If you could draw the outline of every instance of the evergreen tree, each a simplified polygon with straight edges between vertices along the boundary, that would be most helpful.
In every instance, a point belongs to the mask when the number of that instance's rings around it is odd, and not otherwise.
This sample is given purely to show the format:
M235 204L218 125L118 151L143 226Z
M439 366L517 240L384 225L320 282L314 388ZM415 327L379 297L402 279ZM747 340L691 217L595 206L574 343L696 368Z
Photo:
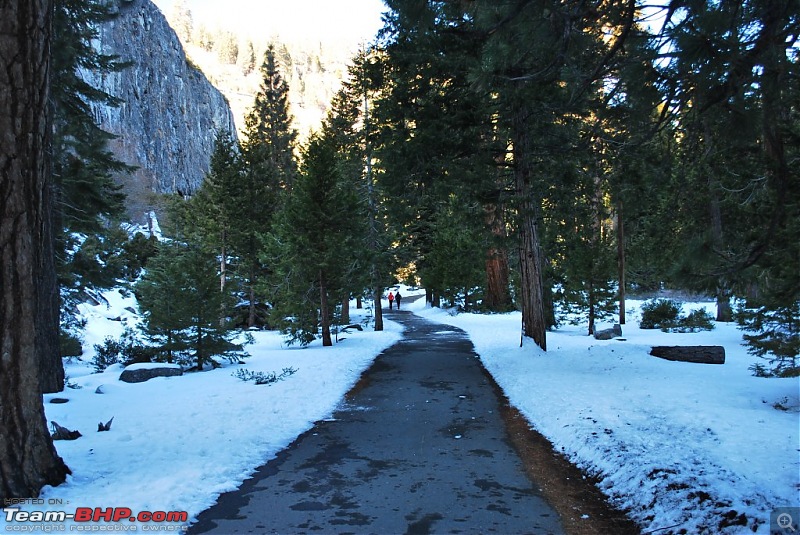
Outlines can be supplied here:
M471 27L466 23L462 4L437 3L426 6L389 2L396 12L387 19L385 31L390 40L386 48L388 81L384 94L377 102L376 112L381 128L379 155L381 187L390 199L388 213L402 262L414 261L420 274L437 272L437 267L429 265L432 258L444 258L432 250L438 211L454 194L470 205L478 201L484 208L486 254L482 258L474 257L477 267L485 270L486 305L493 309L505 309L510 305L504 219L505 187L500 183L505 161L506 142L499 134L490 91L475 87L468 78L477 61L479 40L468 34ZM450 285L446 279L426 280L423 275L422 282L429 290L428 300L436 304L439 295L458 289L459 284Z
M176 0L172 7L170 15L170 22L181 42L185 44L191 43L193 38L194 30L193 18L191 10L187 7L184 0Z
M354 275L354 251L358 250L363 232L360 204L355 191L343 178L337 156L335 144L331 138L317 134L312 137L304 151L302 169L280 215L277 239L281 258L279 280L285 281L284 291L279 296L280 315L292 318L284 328L296 340L306 344L321 330L323 346L332 346L331 327L334 309L350 286L349 281Z
M228 329L226 324L220 322L220 313L231 301L220 291L216 258L197 245L172 242L161 244L159 253L149 262L147 271L135 288L137 299L145 317L143 330L147 337L156 344L163 359L185 365L192 363L197 371L202 371L207 363L217 366L214 356L221 356L235 362L243 347L231 341L237 334Z
M673 178L673 190L691 190L694 195L676 199L675 209L681 212L679 231L684 232L676 274L699 289L710 290L718 297L719 319L730 320L729 300L733 294L748 295L752 308L744 316L747 328L756 332L746 337L756 355L772 352L779 357L778 369L787 366L783 357L797 351L797 323L790 321L800 296L796 273L785 266L795 264L799 255L796 237L800 194L797 171L790 163L797 154L798 57L796 47L800 25L800 3L753 0L736 4L688 5L679 17L670 10L663 31L674 49L672 60L663 67L670 91L668 105L678 126L679 158Z
M96 257L87 251L80 253L81 244L92 245L97 240L105 242L110 222L122 215L124 198L113 178L116 173L128 172L131 168L117 160L106 146L113 136L98 127L92 109L93 105L115 106L120 104L118 99L96 87L96 81L106 74L127 67L116 57L100 53L92 44L98 35L98 26L115 16L107 3L100 1L57 0L54 4L50 102L53 119L52 132L53 136L51 173L54 192L54 208L53 212L57 270L63 299L61 315L66 325L76 323L69 318L79 291L86 287L107 287L114 277ZM51 379L44 378L46 391L57 391L63 389L63 368L57 351L54 360L43 367L41 371L56 370ZM97 237L86 241L86 235Z
M192 240L200 244L208 251L219 256L220 290L226 291L227 280L239 265L230 265L238 256L238 251L233 249L234 245L243 241L241 235L241 207L246 198L244 194L245 182L245 172L238 143L229 132L220 132L217 136L208 174L197 192L186 204L182 219L184 227L181 232L192 236Z
M247 76L255 69L256 61L256 57L254 47L252 41L248 40L243 45L238 48L238 53L237 64L240 68L243 75Z
M483 262L486 252L486 237L483 231L482 209L473 203L471 207L465 199L453 195L437 212L432 230L431 245L424 267L419 270L419 277L434 287L442 289L440 297L444 299L449 306L458 306L465 310L474 310L483 296L483 286L485 274Z
M376 51L363 49L357 54L348 70L348 78L333 99L332 108L323 126L323 134L336 148L338 164L344 182L366 201L366 213L367 227L363 238L364 263L363 276L351 279L347 293L359 296L366 290L374 303L374 330L379 331L383 330L381 301L384 287L390 283L389 275L391 260L387 251L389 241L384 223L386 208L373 165L377 132L373 108L381 87L383 65ZM354 253L354 261L358 262L358 254Z
M108 3L98 0L56 0L53 23L54 40L50 96L54 114L53 139L53 174L58 191L59 224L73 232L89 233L101 231L106 221L122 214L124 197L113 180L113 174L132 169L118 160L106 146L115 136L102 130L95 121L91 105L117 106L121 104L119 99L97 88L92 82L109 73L118 71L129 66L117 57L100 53L92 44L98 36L98 26L116 17Z
M266 52L264 61L261 67L262 81L253 106L245 119L245 138L241 145L243 162L245 170L241 214L234 247L238 252L241 265L241 275L247 287L249 305L248 326L252 327L256 320L257 288L267 269L260 261L262 245L261 236L269 232L281 197L290 189L297 171L294 151L297 134L292 127L288 106L288 87L283 80L277 65L274 49L271 45Z

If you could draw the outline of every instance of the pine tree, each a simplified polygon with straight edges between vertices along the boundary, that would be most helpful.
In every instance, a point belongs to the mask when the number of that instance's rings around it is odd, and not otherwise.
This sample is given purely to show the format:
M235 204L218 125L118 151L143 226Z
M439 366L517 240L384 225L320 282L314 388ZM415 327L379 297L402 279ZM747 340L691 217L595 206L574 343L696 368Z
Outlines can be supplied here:
M214 356L220 356L235 361L242 347L231 341L237 334L227 329L226 323L220 323L220 314L230 302L226 294L220 291L216 258L197 244L175 242L161 244L159 254L149 262L147 271L134 289L140 306L145 315L144 332L149 339L156 344L163 358L168 362L176 362L187 366L191 361L196 370L202 371L207 363L217 366Z
M247 40L244 45L238 47L238 53L237 64L240 68L243 75L247 76L255 69L256 57L254 47L252 41Z
M454 193L470 205L475 200L484 207L486 253L483 258L473 258L485 272L486 306L493 310L506 309L510 303L504 217L504 187L501 176L505 162L505 140L498 135L491 93L475 86L469 78L477 59L477 40L469 32L469 25L464 23L463 5L440 3L423 7L401 2L390 2L396 14L389 18L385 31L392 35L386 50L389 82L376 107L381 129L379 153L381 186L391 200L388 211L400 255L404 261L414 261L420 274L437 272L437 267L429 265L431 258L443 258L432 250L438 210ZM430 290L429 301L436 302L435 296L458 289L458 283L451 287L445 279L427 280L422 276L422 284Z
M53 173L58 192L59 224L73 232L91 233L101 231L104 227L103 223L122 214L124 198L118 185L114 183L113 174L132 169L115 158L106 145L116 136L102 130L95 121L91 105L119 106L122 101L93 85L93 81L106 74L124 69L128 66L117 57L99 53L92 43L98 36L97 26L116 17L108 3L98 0L56 0L53 21L54 36L51 101L54 116Z
M181 42L185 44L191 43L193 38L194 28L192 12L186 5L185 0L176 0L172 7L170 15L170 22Z
M86 287L104 287L111 277L105 276L103 266L87 254L82 257L89 260L82 265L73 263L86 235L96 235L98 240L104 241L110 222L122 214L124 197L113 178L115 174L127 172L131 168L116 159L106 146L113 136L98 127L92 109L93 105L115 106L121 104L119 100L96 87L96 81L106 73L118 71L127 66L116 57L99 53L92 43L98 34L98 25L114 18L110 6L101 1L56 0L54 4L50 103L53 119L52 172L56 259L59 281L64 299L61 316L68 325L77 292ZM55 352L54 360L42 367L42 372L51 376L44 378L46 391L60 391L63 387L63 369L59 352ZM93 279L92 274L102 275ZM73 284L77 278L81 284Z
M353 275L353 251L358 250L363 228L361 221L362 210L356 192L343 179L333 139L316 134L312 137L304 151L302 169L281 213L277 239L281 245L280 280L285 281L289 290L280 295L281 316L291 316L295 320L284 328L302 343L307 342L320 330L324 347L332 345L331 326L335 304L340 303L345 289L350 287L349 281Z
M245 119L245 138L241 145L245 174L243 192L245 196L241 205L242 215L237 233L237 242L233 245L239 254L241 265L241 274L246 284L249 303L248 326L252 327L256 320L256 289L268 268L260 263L261 236L268 233L281 196L291 189L297 171L294 151L297 134L291 125L288 103L288 89L277 66L274 49L271 45L266 52L261 68L262 81L253 106Z
M791 320L800 295L796 272L785 267L796 263L800 252L796 237L800 194L797 167L789 164L798 152L797 120L798 68L796 46L800 16L799 3L753 0L736 4L722 3L711 6L690 5L679 17L670 11L663 33L674 49L672 60L663 67L670 92L669 109L676 111L672 119L681 128L676 135L680 158L675 167L673 189L691 189L695 194L677 199L674 205L681 215L683 237L678 276L689 281L693 287L710 290L717 295L721 320L729 320L729 302L732 294L748 295L751 306L742 320L753 333L745 337L755 355L774 354L781 370L787 366L785 356L797 351L797 324Z
M382 65L377 51L362 49L353 59L353 63L348 69L348 78L333 99L332 108L323 126L323 136L334 144L343 180L366 201L366 215L367 225L363 241L364 262L363 277L352 278L347 293L355 293L359 297L365 290L374 302L374 330L379 331L383 330L381 301L384 287L390 282L388 274L391 263L387 250L388 239L386 227L382 222L385 218L385 203L381 203L382 196L374 171L375 150L377 130L373 107L381 86L382 76Z
M198 191L188 202L185 209L183 234L191 234L193 240L220 258L220 288L224 293L232 267L234 272L238 266L231 266L231 260L238 258L238 251L233 250L234 244L241 243L241 206L244 201L245 173L238 142L227 132L220 132L217 137L211 159L209 172Z

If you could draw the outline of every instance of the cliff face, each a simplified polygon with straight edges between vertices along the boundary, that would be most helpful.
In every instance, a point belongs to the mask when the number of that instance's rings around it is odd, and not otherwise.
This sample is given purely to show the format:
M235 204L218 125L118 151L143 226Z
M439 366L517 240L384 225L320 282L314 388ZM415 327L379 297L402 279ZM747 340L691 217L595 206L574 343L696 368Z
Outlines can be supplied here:
M131 62L131 66L123 71L92 80L108 93L125 101L119 108L96 107L95 112L102 128L118 136L110 147L120 161L140 167L131 176L121 177L120 181L129 199L129 210L134 217L151 208L153 201L151 192L190 194L197 190L207 172L217 132L221 131L236 132L234 121L228 102L203 74L188 63L179 39L157 7L149 0L115 0L118 17L100 28L97 46L102 53L118 55L122 61Z

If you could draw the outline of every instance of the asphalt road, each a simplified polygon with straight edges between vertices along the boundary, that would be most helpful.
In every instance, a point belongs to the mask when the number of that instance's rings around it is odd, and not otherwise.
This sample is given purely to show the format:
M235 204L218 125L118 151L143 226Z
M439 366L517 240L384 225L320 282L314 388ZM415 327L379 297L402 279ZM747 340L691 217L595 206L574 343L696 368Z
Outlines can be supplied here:
M264 466L238 490L221 495L216 505L201 514L188 533L249 533L310 534L349 533L402 534L457 533L537 534L564 533L557 513L541 498L538 487L526 477L521 460L510 443L500 412L500 401L466 334L456 328L430 322L403 310L387 314L406 327L404 339L383 352L329 421L320 422Z

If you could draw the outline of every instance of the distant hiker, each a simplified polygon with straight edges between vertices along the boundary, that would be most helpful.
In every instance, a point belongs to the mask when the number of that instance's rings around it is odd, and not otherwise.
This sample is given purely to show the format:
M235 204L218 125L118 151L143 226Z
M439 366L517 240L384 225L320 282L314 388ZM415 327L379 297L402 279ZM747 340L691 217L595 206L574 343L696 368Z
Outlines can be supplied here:
M398 311L400 308L401 301L402 297L399 291L395 294L396 307Z
M394 300L394 296L392 292L390 291L388 295L389 309L392 310L392 308Z

